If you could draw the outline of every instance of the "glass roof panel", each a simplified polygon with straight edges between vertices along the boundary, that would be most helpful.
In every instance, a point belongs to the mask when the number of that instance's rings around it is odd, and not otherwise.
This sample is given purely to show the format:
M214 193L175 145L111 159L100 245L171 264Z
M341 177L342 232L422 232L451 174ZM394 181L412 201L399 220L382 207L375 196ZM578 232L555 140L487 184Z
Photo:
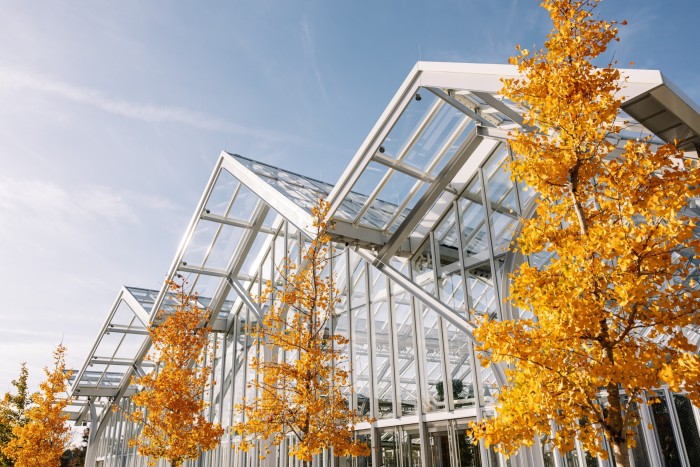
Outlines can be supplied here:
M120 300L117 309L114 314L111 320L110 319L110 324L114 324L126 326L132 325L133 322L136 317L135 313L131 308L124 300ZM139 324L143 324L138 320L137 320Z
M448 138L446 143L448 146L444 148L442 154L433 161L433 165L428 168L431 176L436 177L447 163L455 154L457 150L465 140L467 136L473 129L475 123L472 119L468 119L455 127L453 135Z
M434 106L443 103L440 99L428 90L421 89L417 95L420 99L416 98L411 101L381 145L384 150L384 154L390 157L394 157L400 153L407 141L420 125L429 115Z
M258 196L253 193L249 188L242 184L236 195L232 205L228 213L227 217L242 220L246 222L251 222L256 207L259 200Z
M133 359L147 338L147 335L141 334L125 334L118 348L112 357L116 358Z
M376 212L393 215L396 211L401 202L407 198L417 181L417 179L403 173L391 170L391 174L384 186L372 202L369 209L365 213L361 219L361 223L371 225L375 225L376 222L383 222L379 227L384 227L387 221L383 214L377 217Z
M355 192L367 197L372 193L389 169L385 166L376 162L371 161L367 166L355 184L353 188Z
M209 251L202 266L209 268L223 270L227 268L233 254L238 246L245 231L245 229L228 225L220 224L218 227L216 236L214 242ZM207 222L203 220L199 222Z
M229 211L232 198L241 183L229 172L225 170L221 170L218 175L216 181L207 201L205 208L209 213L222 216L225 216Z
M119 346L122 341L124 334L115 332L111 332L107 331L101 338L98 346L95 350L95 355L103 357L110 357L117 351Z
M146 312L150 313L152 309L159 292L155 290L144 289L140 288L130 287L126 287L126 288L146 311Z
M291 200L304 209L310 212L310 209L317 204L319 198L328 196L332 188L332 185L304 176L236 155L232 155L236 160L257 175L264 181Z
M182 258L182 261L188 265L195 267L202 267L210 251L211 246L215 239L218 231L221 224L201 219L197 224L194 232L187 246Z
M416 143L405 157L404 161L408 164L422 171L426 171L432 164L433 160L447 140L459 126L462 121L468 118L467 116L452 106L443 105L425 130L424 130Z

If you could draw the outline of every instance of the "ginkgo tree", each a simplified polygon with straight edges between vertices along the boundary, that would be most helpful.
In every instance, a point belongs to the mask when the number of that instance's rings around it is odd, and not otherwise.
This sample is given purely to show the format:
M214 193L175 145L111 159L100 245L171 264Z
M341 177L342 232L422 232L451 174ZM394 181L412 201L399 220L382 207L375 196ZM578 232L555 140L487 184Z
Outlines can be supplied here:
M128 442L130 446L138 446L139 454L152 457L151 465L155 465L156 459L167 459L173 467L179 467L185 460L198 458L202 452L214 449L219 443L223 430L219 424L208 421L204 412L207 407L204 395L211 387L209 380L211 368L203 364L206 356L211 350L209 337L211 329L207 325L211 312L201 305L198 295L186 291L184 282L168 281L168 286L175 302L175 309L167 313L160 311L155 323L148 328L154 351L149 358L156 363L156 370L143 376L134 378L133 382L142 389L131 399L137 409L123 414L130 420L143 426L140 433Z
M16 391L15 395L9 392L5 393L3 400L0 403L0 465L12 465L11 461L6 455L2 453L2 449L14 438L13 431L14 427L22 426L26 424L27 418L26 412L31 403L31 398L28 388L28 371L26 363L22 363L19 378L10 382Z
M31 396L32 405L23 413L26 417L23 423L16 424L12 430L13 437L5 447L2 452L14 462L15 467L54 467L60 464L60 458L71 438L71 431L67 422L69 417L64 411L65 407L71 402L66 393L68 377L73 373L66 369L65 360L66 347L59 345L54 352L54 366L51 370L45 368L46 379L40 384L40 391Z
M348 396L351 390L347 357L341 350L348 342L346 337L333 333L330 325L340 301L340 291L336 288L335 279L329 272L332 251L326 218L329 202L320 200L318 205L312 209L314 236L303 251L301 265L289 259L278 270L280 278L274 282L268 281L258 301L269 306L260 326L249 326L248 331L261 350L258 358L253 358L250 366L256 376L248 385L258 396L236 406L243 419L233 425L233 431L243 437L237 448L248 451L257 439L266 444L263 448L269 453L270 447L278 445L290 435L295 440L288 453L306 464L325 449L332 449L335 456L364 456L369 454L368 446L353 437L353 428L358 422L370 420L356 414L348 402Z
M617 24L594 17L598 0L544 0L542 4L554 23L543 50L532 52L524 48L512 60L523 77L504 80L503 95L527 108L523 120L538 131L517 131L510 144L516 156L511 166L513 179L523 181L539 195L535 217L525 220L516 247L524 256L543 252L553 259L539 268L526 262L513 274L509 300L513 307L533 312L513 321L485 321L475 333L485 363L506 362L508 383L499 396L496 417L472 425L473 436L509 456L539 436L548 437L560 451L571 451L577 438L585 450L607 459L603 437L610 443L617 466L630 466L628 449L636 445L632 430L639 422L637 406L655 402L654 389L665 383L674 391L685 391L694 405L700 405L700 359L696 349L683 332L687 326L700 324L700 297L695 270L700 244L694 234L697 219L686 210L691 199L700 195L700 173L696 161L687 160L674 144L657 145L647 138L618 143L624 123L617 123L625 77L611 63L599 69L593 63L617 37Z

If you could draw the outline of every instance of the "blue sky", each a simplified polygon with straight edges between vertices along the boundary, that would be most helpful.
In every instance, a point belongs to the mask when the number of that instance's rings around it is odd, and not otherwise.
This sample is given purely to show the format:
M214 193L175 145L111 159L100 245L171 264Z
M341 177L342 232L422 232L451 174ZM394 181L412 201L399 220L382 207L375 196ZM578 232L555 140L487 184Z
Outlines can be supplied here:
M416 60L505 63L516 45L542 44L550 24L536 1L506 0L341 2L312 0L284 1L53 1L39 2L7 1L0 3L0 351L0 391L7 391L23 360L29 363L32 383L36 385L53 349L62 339L69 349L69 364L80 367L121 284L158 289L219 152L223 149L334 183ZM607 18L629 20L615 51L621 65L636 62L635 68L659 69L696 102L700 102L700 59L695 20L700 10L694 1L607 0L599 11Z

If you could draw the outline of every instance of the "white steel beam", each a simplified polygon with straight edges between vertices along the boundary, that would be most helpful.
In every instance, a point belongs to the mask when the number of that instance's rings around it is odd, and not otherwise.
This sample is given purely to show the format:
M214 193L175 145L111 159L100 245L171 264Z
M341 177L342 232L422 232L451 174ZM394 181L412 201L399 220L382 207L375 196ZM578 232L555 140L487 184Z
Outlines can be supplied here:
M275 211L282 215L298 229L311 234L310 228L313 220L311 215L301 207L274 188L263 180L258 175L251 171L229 154L224 151L220 154L221 167L229 172L262 200L269 205L273 207Z
M370 264L375 267L417 299L433 310L466 334L472 342L476 342L473 333L475 325L467 320L465 311L463 315L442 302L410 279L397 270L387 262L383 262L380 258L369 251L356 247L355 252L366 261Z
M487 127L491 127L495 126L492 122L475 112L441 89L433 87L427 87L427 89L438 97L469 117Z

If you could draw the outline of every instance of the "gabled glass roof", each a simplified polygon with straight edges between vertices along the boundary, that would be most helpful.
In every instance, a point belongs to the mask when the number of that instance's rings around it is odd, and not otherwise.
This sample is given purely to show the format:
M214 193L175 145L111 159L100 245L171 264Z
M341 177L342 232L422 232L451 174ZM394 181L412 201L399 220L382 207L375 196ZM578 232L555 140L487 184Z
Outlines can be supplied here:
M502 85L501 78L516 75L515 67L494 65L419 62L404 83L331 192L330 197L333 219L342 219L354 226L378 228L388 237L383 244L377 245L379 259L383 261L400 252L408 238L411 247L403 254L414 254L435 224L450 207L455 194L474 204L484 200L472 198L466 185L484 161L497 151L507 151L507 146L499 144L507 140L509 131L522 126L523 109L499 94ZM628 78L622 94L626 98L632 98L664 83L661 75L655 72L624 71ZM626 139L650 136L654 142L663 142L628 114L621 112L618 123L624 128L617 142L622 145ZM499 200L489 200L496 210L506 215L513 194L504 192ZM479 233L475 232L475 241L485 241ZM500 177L492 172L487 177Z
M149 316L146 308L152 303L152 297L155 291L123 286L82 368L69 379L71 406L66 410L72 421L81 422L89 419L89 404L93 404L99 415L110 404L95 402L99 399L116 397L120 392L127 395L131 391L129 377L137 364L142 368L151 366L150 362L137 362L138 353L147 344L148 334L146 325Z

